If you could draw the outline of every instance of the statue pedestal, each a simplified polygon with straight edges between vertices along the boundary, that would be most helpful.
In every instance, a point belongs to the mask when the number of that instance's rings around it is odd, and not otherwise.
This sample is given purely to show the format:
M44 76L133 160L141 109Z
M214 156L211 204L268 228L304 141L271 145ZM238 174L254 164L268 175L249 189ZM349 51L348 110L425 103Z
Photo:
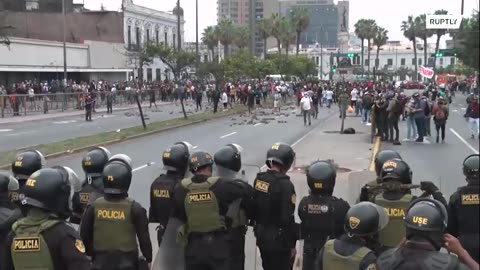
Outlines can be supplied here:
M347 53L349 48L349 33L347 32L339 32L337 36L337 41L339 49L339 53Z

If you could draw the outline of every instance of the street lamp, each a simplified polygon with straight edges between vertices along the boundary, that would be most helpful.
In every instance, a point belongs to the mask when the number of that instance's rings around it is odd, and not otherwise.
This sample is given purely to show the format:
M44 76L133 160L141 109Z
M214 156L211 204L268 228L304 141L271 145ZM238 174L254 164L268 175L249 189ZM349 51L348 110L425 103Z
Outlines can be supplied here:
M180 5L180 0L177 0L177 44L178 42L177 46L179 51L181 50L181 28L180 30L181 24L181 19L182 13Z
M63 57L64 75L64 92L67 84L67 62L66 43L66 13L65 0L62 0L62 7L63 27Z
M198 0L196 0L196 48L195 46L196 52L196 72L198 76L199 60L199 39L198 16Z

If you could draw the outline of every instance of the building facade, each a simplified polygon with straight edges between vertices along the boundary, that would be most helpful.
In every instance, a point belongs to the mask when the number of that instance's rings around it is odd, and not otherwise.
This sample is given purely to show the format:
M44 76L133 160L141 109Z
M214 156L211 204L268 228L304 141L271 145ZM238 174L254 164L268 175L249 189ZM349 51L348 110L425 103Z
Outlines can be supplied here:
M53 12L62 12L62 1L66 2L65 3L65 8L67 12L73 11L73 0L0 0L0 10L4 9L4 10L16 12L23 11L30 11Z

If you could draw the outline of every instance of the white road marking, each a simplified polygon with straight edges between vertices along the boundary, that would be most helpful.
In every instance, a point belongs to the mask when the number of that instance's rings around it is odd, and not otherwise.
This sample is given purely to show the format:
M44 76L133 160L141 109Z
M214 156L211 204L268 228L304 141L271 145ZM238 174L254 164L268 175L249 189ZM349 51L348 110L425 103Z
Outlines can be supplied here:
M253 126L256 126L263 125L261 124L263 123L258 123Z
M13 133L5 135L3 136L12 136L21 135L34 133L36 131L25 131L23 132Z
M450 128L450 130L453 134L457 136L460 141L462 142L471 150L476 154L479 154L479 151L476 149L469 143L459 134L452 128Z
M195 149L199 147L198 146L194 146L191 148Z
M462 110L466 110L466 108L461 108Z
M0 129L0 132L6 132L13 131L13 129Z
M220 137L222 139L233 135L237 133L238 132L233 132L228 134L227 134Z
M58 121L52 123L54 124L65 124L74 123L78 121L76 120L68 120L64 121Z
M453 112L458 112L458 110L453 110Z
M145 168L151 166L155 164L155 162L150 162L148 163L133 169L132 172L134 172Z

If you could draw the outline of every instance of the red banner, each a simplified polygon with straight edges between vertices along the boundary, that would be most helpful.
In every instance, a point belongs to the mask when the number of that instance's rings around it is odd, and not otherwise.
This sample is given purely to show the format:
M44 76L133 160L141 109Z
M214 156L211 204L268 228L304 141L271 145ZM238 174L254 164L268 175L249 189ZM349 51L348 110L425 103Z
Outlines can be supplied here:
M433 69L430 69L423 66L419 66L419 71L420 75L429 79L431 79L433 77L434 73Z

